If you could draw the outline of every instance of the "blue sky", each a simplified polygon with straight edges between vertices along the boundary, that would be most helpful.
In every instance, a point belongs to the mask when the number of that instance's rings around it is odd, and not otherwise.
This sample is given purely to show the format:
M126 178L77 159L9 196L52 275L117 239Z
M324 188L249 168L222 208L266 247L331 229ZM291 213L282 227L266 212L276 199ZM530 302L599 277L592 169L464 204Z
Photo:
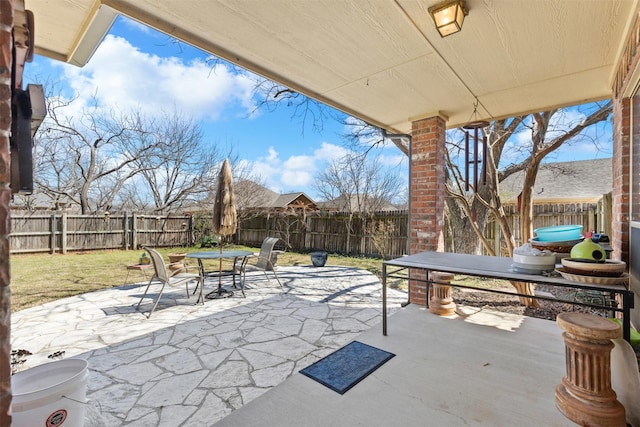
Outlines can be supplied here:
M325 169L331 160L342 156L346 151L342 136L345 131L339 122L329 119L324 121L322 132L315 131L310 123L303 124L300 118L292 117L294 109L281 106L274 112L263 110L255 111L256 102L251 75L237 70L225 63L213 65L208 54L125 18L119 18L86 67L81 68L55 61L36 55L34 62L26 65L25 76L26 83L62 82L68 90L68 96L74 94L87 104L94 95L105 107L117 110L137 109L150 114L175 108L199 121L204 133L204 143L231 147L255 175L271 189L277 192L303 191L313 198L320 200L312 186L315 174ZM592 131L591 136L555 153L548 161L567 161L611 157L610 125ZM407 160L395 146L389 144L378 149L383 163L395 168L403 180L407 182ZM580 120L580 113L567 113L568 120ZM598 138L600 148L594 148L593 138Z
M36 55L34 61L26 66L25 83L62 82L67 89L65 96L80 96L81 104L88 103L93 95L105 106L119 110L136 109L149 114L157 113L161 109L170 110L174 107L198 120L203 130L205 143L231 147L238 157L249 164L249 169L272 190L279 192L303 191L318 201L318 196L312 187L314 176L325 168L331 160L344 155L343 125L334 119L324 120L322 132L315 131L308 121L305 126L300 117L293 117L294 109L281 106L274 112L259 109L256 114L251 75L237 71L225 63L212 63L208 54L183 43L177 43L166 35L124 18L118 18L112 28L87 65L81 68ZM391 144L380 149L382 161L391 166L401 165L398 172L406 182L406 160L398 149Z

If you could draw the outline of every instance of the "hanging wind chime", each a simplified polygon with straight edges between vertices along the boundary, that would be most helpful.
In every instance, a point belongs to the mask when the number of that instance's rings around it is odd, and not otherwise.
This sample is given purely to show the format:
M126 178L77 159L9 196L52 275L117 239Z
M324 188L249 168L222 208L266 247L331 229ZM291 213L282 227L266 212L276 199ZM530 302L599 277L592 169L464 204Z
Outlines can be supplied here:
M470 167L473 163L473 191L477 191L478 185L479 175L478 164L482 163L482 168L480 172L482 181L482 185L486 185L487 163L487 139L484 134L481 139L478 130L489 126L489 122L480 120L475 120L462 126L465 136L465 191L469 191L471 186L470 181ZM474 111L472 115L477 119L477 101L474 105ZM480 140L482 143L482 157L479 156L480 144ZM470 151L470 141L473 145L473 152Z

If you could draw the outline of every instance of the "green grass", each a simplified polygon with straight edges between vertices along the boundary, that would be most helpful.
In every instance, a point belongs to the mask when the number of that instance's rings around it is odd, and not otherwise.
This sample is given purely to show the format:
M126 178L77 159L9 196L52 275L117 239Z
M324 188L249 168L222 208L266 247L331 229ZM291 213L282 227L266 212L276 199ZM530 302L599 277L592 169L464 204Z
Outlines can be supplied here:
M63 255L59 254L11 255L11 272L12 312L18 311L62 298L102 289L123 285L127 273L126 265L136 264L143 250L129 251L117 250L119 251L95 251ZM382 260L373 258L351 257L330 254L328 264L358 267L369 271L381 277ZM286 252L278 257L278 266L295 265L310 265L309 254ZM162 248L158 251L168 260L167 253L193 252L218 249L202 249L198 247L190 248ZM131 271L128 282L143 281L142 275L136 271ZM238 246L232 249L247 249L257 253L260 249ZM196 264L195 260L187 260L188 266L195 268Z

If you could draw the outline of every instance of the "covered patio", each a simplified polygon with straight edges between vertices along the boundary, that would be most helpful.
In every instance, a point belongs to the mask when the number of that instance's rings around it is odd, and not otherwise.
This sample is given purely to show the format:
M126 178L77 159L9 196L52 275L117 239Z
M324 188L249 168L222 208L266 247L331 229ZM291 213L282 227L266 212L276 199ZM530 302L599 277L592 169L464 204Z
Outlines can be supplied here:
M11 191L9 144L12 90L21 85L21 72L31 47L39 54L81 66L86 63L118 14L128 16L385 130L388 136L410 159L410 254L443 249L445 131L473 119L490 120L610 98L614 101L613 197L612 242L615 258L625 260L630 267L632 291L639 289L638 277L640 234L640 175L631 171L640 168L640 125L633 111L640 106L639 84L640 30L639 0L547 0L522 2L465 0L468 12L461 32L441 39L427 11L437 0L341 1L269 1L73 0L58 2L11 0L2 3L2 84L0 94L2 125L0 159L0 284L0 424L8 424L11 395L9 369L10 335L33 333L26 325L10 327L9 210ZM416 421L414 415L442 420L442 424L533 425L569 425L554 409L551 387L564 367L561 347L554 323L527 319L514 320L521 326L509 331L438 318L425 313L426 287L411 286L411 306L390 318L390 335L384 338L374 328L361 339L399 354L364 383L339 399L303 378L293 378L222 421L232 425L258 423L280 412L279 426L291 419L321 425L376 420L389 421L382 416L398 415L385 425ZM34 11L35 34L24 9ZM638 326L640 313L636 308L631 317ZM155 410L136 418L158 416ZM531 366L531 372L513 373ZM473 387L485 393L473 395Z
M150 320L133 308L145 284L130 285L68 298L16 313L13 317L13 348L30 350L25 368L47 362L49 355L63 351L63 358L76 357L88 360L90 369L88 386L89 412L109 426L132 425L200 426L217 424L230 426L269 425L289 426L312 425L418 425L427 419L438 425L545 425L552 426L571 425L555 407L554 389L564 374L564 346L559 328L551 321L462 306L457 317L443 318L415 305L400 308L407 298L406 292L389 289L389 336L381 336L381 283L371 272L346 267L328 266L324 268L297 266L278 269L285 289L267 281L260 272L250 273L247 296L207 301L205 305L194 304L196 296L186 300L182 287L170 290ZM355 339L397 355L342 396L298 372L304 368Z

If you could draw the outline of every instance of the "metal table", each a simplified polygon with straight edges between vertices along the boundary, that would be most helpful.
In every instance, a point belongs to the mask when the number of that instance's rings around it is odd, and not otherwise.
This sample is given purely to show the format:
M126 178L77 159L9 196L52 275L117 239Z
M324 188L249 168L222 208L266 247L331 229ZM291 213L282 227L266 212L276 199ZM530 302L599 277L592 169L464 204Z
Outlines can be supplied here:
M488 292L512 295L553 301L604 309L622 313L623 335L625 340L630 341L630 310L633 306L633 292L629 290L628 285L621 284L615 285L600 285L576 282L565 279L560 276L550 276L526 274L516 272L511 270L512 258L436 252L423 252L417 254L403 257L383 262L382 281L382 318L383 335L387 336L387 313L386 288L387 278L398 278L419 281L427 284L427 305L430 285L435 282L429 280L429 271L439 271L470 276L493 278L519 282L544 284L561 287L592 291L598 291L610 295L611 306L607 305L592 304L540 296L533 296L491 289L483 289L454 283L446 284L454 287L476 289ZM410 277L409 269L423 270L426 275L426 279ZM618 306L616 296L620 296L622 306Z
M236 276L241 274L237 268L237 263L239 259L243 259L254 254L250 251L237 250L233 251L211 251L190 253L185 256L188 258L193 258L198 260L198 266L200 274L203 278L203 282L205 277L219 277L218 289L206 295L207 298L214 299L228 297L233 295L232 291L225 290L222 288L221 281L222 276L227 275L232 276L234 289L236 286ZM206 272L204 268L203 260L213 260L218 259L221 263L223 259L233 259L233 269L230 271L220 271L222 270Z

